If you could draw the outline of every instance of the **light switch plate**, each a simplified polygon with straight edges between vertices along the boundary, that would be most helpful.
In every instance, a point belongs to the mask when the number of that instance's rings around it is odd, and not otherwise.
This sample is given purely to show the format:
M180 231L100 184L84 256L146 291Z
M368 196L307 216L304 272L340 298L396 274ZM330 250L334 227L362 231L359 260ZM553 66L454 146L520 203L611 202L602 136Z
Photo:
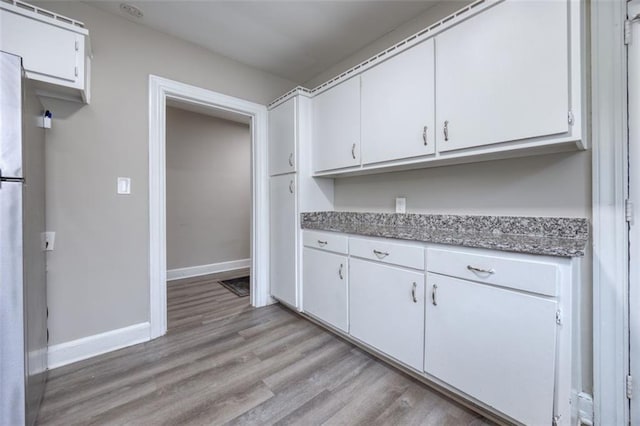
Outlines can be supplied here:
M127 195L131 193L131 179L127 177L118 177L117 180L117 194L120 194Z
M398 197L396 198L395 209L396 213L406 213L406 198L404 197Z

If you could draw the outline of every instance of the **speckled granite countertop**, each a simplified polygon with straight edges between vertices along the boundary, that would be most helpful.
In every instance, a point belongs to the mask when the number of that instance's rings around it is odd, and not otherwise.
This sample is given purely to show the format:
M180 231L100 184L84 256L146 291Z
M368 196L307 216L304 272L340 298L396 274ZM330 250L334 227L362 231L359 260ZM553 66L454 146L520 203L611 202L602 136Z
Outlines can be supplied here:
M494 216L468 216L380 213L327 212L301 213L301 228L340 232L352 234L410 240L444 244L492 249L505 251L566 257L583 257L589 238L589 223L587 219L577 218Z

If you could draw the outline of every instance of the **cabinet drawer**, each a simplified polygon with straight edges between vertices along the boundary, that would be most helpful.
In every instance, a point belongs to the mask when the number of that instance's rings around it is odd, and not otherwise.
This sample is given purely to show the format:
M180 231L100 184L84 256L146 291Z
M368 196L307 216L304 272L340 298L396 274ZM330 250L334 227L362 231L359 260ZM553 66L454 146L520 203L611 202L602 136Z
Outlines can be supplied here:
M350 255L391 264L417 269L424 270L425 266L424 249L421 245L416 245L404 243L396 243L381 239L350 238L349 246L350 248Z
M492 284L549 296L557 296L558 265L546 262L520 258L516 255L508 255L475 253L469 250L427 248L427 271L459 278Z
M332 232L304 231L303 234L303 244L307 247L317 248L338 253L347 254L348 252L348 237L344 234Z

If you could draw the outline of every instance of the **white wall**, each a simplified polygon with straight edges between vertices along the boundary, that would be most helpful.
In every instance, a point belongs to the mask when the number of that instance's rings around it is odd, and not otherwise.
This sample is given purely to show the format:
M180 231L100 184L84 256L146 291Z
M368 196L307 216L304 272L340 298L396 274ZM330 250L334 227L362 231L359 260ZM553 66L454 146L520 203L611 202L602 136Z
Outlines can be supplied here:
M350 211L360 211L393 212L395 207L395 197L402 196L407 197L407 211L411 213L496 215L587 217L591 216L591 152L577 152L518 158L383 174L335 179L335 210Z
M57 233L55 250L48 255L49 269L48 279L50 344L58 344L149 320L148 121L148 77L153 74L191 84L255 102L266 104L296 84L241 64L170 36L154 31L81 2L46 2L38 3L43 7L84 22L89 30L94 53L92 68L92 104L85 106L64 102L48 102L54 116L53 128L47 132L47 228ZM116 195L116 179L119 175L132 177L132 194L128 196Z
M251 137L249 125L221 119L197 113L169 107L166 118L166 179L167 269L172 269L197 266L250 258L251 176Z

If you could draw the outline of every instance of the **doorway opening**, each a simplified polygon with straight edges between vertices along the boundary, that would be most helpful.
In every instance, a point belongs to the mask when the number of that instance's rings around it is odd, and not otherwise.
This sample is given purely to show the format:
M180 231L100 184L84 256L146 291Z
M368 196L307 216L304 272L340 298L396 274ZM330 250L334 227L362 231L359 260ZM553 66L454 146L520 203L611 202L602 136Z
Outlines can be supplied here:
M208 114L227 120L244 122L249 125L251 158L250 177L251 190L250 217L250 257L246 265L227 265L235 268L248 266L251 276L249 304L254 307L260 307L272 303L269 293L268 278L268 226L267 145L267 111L265 106L182 83L151 75L149 81L149 173L150 203L149 207L150 223L149 245L150 249L149 269L150 275L150 339L164 335L167 330L167 174L166 166L167 156L167 106L179 105L181 109Z
M166 115L166 183L167 295L167 327L169 332L173 329L183 329L186 325L209 321L226 312L239 313L238 309L249 308L250 282L251 144L250 119L245 115L198 107L168 99Z

